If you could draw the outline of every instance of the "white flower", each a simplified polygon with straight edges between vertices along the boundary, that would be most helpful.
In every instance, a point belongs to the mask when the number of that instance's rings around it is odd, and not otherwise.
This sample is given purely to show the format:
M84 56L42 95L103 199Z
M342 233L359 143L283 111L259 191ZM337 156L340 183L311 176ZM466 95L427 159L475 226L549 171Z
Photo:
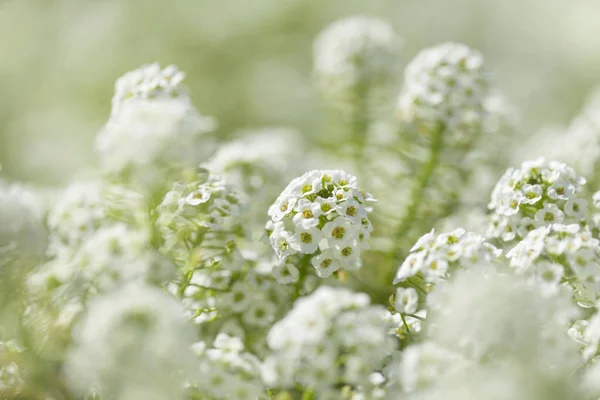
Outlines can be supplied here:
M586 200L584 199L571 198L566 202L564 207L564 211L567 216L572 217L578 219L585 219L588 214L588 205Z
M321 231L316 227L311 227L297 226L294 235L291 237L290 244L293 249L304 254L311 254L317 251L319 243L323 236Z
M543 208L537 211L535 215L536 222L544 223L560 223L564 218L564 213L554 204L550 203L546 203Z
M278 282L282 284L288 284L297 281L299 275L299 271L293 264L287 263L282 263L284 264L277 265L273 267L272 272L273 275Z
M326 278L332 275L333 273L341 268L341 264L334 256L331 250L325 250L311 259L311 263L316 270L317 275L322 278Z
M397 288L395 296L395 307L396 311L406 314L413 314L417 311L418 301L418 294L414 288Z
M418 252L410 253L399 268L396 274L395 278L393 282L395 284L402 282L408 278L417 274L422 268L424 266L425 258L427 254L424 250L423 252Z

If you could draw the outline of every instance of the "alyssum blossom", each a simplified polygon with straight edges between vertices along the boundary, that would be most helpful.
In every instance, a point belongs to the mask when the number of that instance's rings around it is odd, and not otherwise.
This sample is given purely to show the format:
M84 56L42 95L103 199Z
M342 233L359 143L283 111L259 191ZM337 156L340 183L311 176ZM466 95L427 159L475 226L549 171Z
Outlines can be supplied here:
M569 224L573 223L586 225L590 223L590 215L587 202L580 194L586 182L585 178L577 175L575 171L564 163L553 161L547 161L541 157L535 160L525 162L518 168L509 168L496 185L492 193L488 207L492 212L490 224L486 236L494 238L499 238L505 241L510 241L516 238L523 238L532 230L538 227L556 223Z
M369 208L367 203L375 200L372 196L359 189L356 177L339 170L314 170L292 180L269 209L268 214L271 219L266 226L269 240L282 264L273 272L280 280L285 280L283 276L296 275L293 256L309 256L310 262L319 277L326 278L341 268L355 270L361 266L360 252L365 249L373 227L368 217ZM288 270L286 274L281 273L282 269Z

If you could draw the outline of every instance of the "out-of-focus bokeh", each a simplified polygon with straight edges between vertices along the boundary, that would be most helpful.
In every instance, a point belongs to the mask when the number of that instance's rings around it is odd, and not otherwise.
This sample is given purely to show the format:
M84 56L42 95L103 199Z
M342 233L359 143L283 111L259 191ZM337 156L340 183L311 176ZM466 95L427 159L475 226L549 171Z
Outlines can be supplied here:
M588 92L600 82L600 2L593 0L503 0L191 0L2 0L0 4L0 160L5 177L31 180L41 183L63 183L79 170L93 164L93 137L108 118L114 81L125 72L146 63L176 64L184 71L196 105L202 113L216 117L219 121L221 138L226 139L240 129L264 126L292 126L307 135L318 135L320 112L311 82L312 42L316 34L329 23L341 17L358 14L379 17L389 21L403 40L402 60L405 64L421 48L444 41L461 41L482 51L499 85L520 111L525 135L537 131L546 125L565 124L578 112Z

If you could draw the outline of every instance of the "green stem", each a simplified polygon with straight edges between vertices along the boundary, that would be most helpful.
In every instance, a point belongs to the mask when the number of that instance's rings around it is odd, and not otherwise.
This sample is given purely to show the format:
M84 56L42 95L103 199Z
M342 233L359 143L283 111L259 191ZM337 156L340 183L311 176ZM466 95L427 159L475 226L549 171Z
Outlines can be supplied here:
M416 184L413 189L412 193L410 197L410 202L394 236L397 241L401 240L404 235L410 231L417 216L418 209L422 201L422 197L432 175L439 162L439 158L442 148L444 128L442 125L432 131L431 146L428 159L418 176Z

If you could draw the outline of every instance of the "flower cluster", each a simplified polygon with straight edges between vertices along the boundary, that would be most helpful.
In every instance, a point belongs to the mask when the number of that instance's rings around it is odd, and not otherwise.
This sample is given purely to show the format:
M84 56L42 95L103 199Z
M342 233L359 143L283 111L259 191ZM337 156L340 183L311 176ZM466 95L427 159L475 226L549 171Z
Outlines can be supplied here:
M244 257L237 257L223 268L212 267L205 269L197 269L184 276L184 281L172 287L174 294L179 295L188 315L197 326L204 341L215 339L221 332L239 338L253 354L262 356L266 354L266 333L272 324L289 309L291 293L288 287L277 283L270 273L275 260L253 259L244 254Z
M484 102L488 94L488 75L484 67L482 54L463 44L451 43L444 43L434 47L423 50L410 62L405 71L404 86L398 98L398 111L403 121L421 126L443 128L458 139L458 134L464 131L469 132L480 128L484 115Z
M13 340L4 340L0 342L0 394L9 397L16 397L21 390L25 382L23 376L22 377L23 372L20 365L19 359L20 355L24 350L20 345Z
M511 265L516 271L530 275L533 280L549 291L556 291L561 286L566 286L571 288L574 294L574 298L580 305L588 307L593 306L600 297L600 242L590 231L575 224L568 225L558 224L553 224L546 227L540 227L532 231L512 249L507 254Z
M373 227L368 217L369 208L367 203L375 200L372 196L359 189L356 177L339 170L314 170L292 180L269 209L268 214L271 219L267 225L269 240L282 264L273 272L282 281L286 281L287 277L297 275L296 267L290 261L293 255L309 255L311 263L319 277L326 278L341 268L353 270L360 268L361 264L360 253L365 249Z
M126 102L140 100L154 100L164 98L169 99L187 97L187 92L181 83L186 75L174 65L170 65L162 69L157 62L152 64L144 65L137 69L128 72L117 80L115 84L115 91L112 101L112 116L116 116Z
M448 278L449 274L458 268L468 268L482 263L491 262L499 257L502 251L486 241L482 236L469 232L460 228L453 231L436 235L433 230L420 238L411 249L409 254L397 271L394 284L405 281L410 278L417 276L429 284L435 284Z
M107 172L119 174L125 177L133 177L145 187L157 184L151 180L159 179L162 172L157 167L168 170L180 167L190 167L205 159L212 153L214 146L209 135L216 127L214 119L200 115L191 102L181 84L184 75L173 66L161 70L156 63L130 72L116 82L111 118L96 139L96 149L103 167Z
M170 191L166 193L161 203L156 210L157 216L156 225L164 240L162 248L163 252L169 255L183 271L188 271L209 266L221 262L223 257L229 255L237 249L237 239L242 236L243 232L239 222L240 208L242 204L242 197L238 191L218 177L211 175L208 171L201 169L193 175L189 182L184 181L176 182Z
M517 238L523 238L531 231L539 227L557 223L568 224L572 223L585 225L589 224L590 216L587 201L581 195L582 189L586 181L583 177L577 175L573 169L563 163L539 158L533 161L524 162L519 169L509 168L496 185L492 193L488 207L492 212L491 221L486 236L493 238L499 238L504 241L510 241Z
M1 222L0 227L0 266L17 258L23 258L38 260L45 250L47 243L47 233L43 225L43 217L44 208L40 200L34 192L19 184L6 184L0 180L0 218Z
M373 18L354 16L336 21L323 30L315 40L313 47L314 71L319 87L324 94L332 98L360 96L360 91L372 89L391 80L394 72L395 58L400 46L400 42L391 26L386 22Z
M50 232L50 254L57 255L63 253L71 254L78 247L91 235L96 232L99 228L121 222L142 228L146 219L146 206L143 198L139 193L124 186L98 181L84 181L72 183L61 195L56 203L50 210L47 221Z
M207 348L204 342L195 343L193 347L201 361L197 374L197 378L192 380L191 392L203 396L207 395L215 399L230 399L241 400L262 398L266 391L261 379L260 360L250 353L244 351L244 344L239 338L230 336L224 333L220 333L215 340L212 348Z
M292 389L298 384L310 391L318 398L335 398L335 391L340 382L356 387L369 384L369 375L382 367L384 359L389 355L395 346L393 338L387 334L387 324L384 320L385 309L381 306L371 305L368 295L352 292L344 288L336 288L323 286L310 295L296 301L292 310L271 328L267 338L272 354L265 360L263 375L265 381L271 388Z
M68 382L76 392L85 393L92 387L98 387L102 396L113 396L120 399L161 398L180 398L183 390L182 377L191 377L195 358L190 350L194 340L193 332L184 319L182 306L174 299L163 293L158 289L141 285L128 285L108 295L94 299L89 306L84 319L77 326L74 335L74 343L68 356L66 371Z
M565 334L565 327L579 314L567 297L559 293L545 294L519 276L489 271L484 274L475 270L458 271L453 280L444 282L428 297L428 328L422 342L408 346L390 362L385 371L389 383L388 394L397 398L410 393L419 398L462 398L454 393L490 393L488 389L479 389L470 378L474 375L479 376L479 386L494 385L493 377L507 380L499 387L508 392L496 398L503 399L515 398L513 393L521 393L524 387L519 373L505 375L502 371L508 367L517 371L527 371L526 376L530 379L535 376L534 385L528 385L525 398L549 398L542 395L555 387L557 381L564 382L560 398L577 397L566 376L581 364L575 345Z

